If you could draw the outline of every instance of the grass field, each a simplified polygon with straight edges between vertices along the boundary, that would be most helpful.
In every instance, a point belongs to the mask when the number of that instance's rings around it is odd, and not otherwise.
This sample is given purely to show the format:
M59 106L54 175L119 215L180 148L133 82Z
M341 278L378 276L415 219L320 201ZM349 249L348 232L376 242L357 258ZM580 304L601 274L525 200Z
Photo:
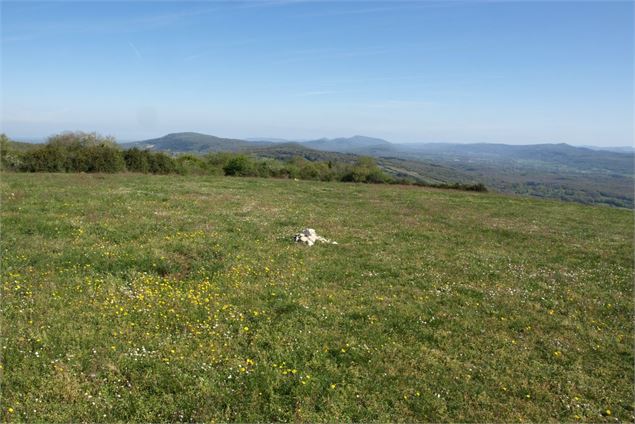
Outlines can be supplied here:
M1 414L3 421L55 422L102 421L557 421L634 421L633 364L633 211L496 195L407 187L237 178L124 175L2 174L0 184L2 195L2 373ZM340 244L308 247L292 243L291 235L307 225Z

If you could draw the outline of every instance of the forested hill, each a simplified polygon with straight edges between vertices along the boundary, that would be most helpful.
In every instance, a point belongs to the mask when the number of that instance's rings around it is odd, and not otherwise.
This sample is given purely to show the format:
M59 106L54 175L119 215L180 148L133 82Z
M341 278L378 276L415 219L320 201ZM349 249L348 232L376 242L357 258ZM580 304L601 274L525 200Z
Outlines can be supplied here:
M265 144L271 144L264 142L253 142L237 139L224 138L193 132L183 132L179 133L171 133L158 138L135 142L122 144L124 148L139 147L137 148L176 153L194 152L198 153L217 152L223 151L233 152L261 146Z

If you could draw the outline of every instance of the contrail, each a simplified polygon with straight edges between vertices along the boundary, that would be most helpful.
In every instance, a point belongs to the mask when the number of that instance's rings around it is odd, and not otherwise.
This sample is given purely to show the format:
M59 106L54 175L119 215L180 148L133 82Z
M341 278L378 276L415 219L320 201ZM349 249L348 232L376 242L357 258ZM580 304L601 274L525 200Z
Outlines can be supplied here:
M128 41L129 46L131 47L138 59L142 59L142 56L140 52L132 42Z

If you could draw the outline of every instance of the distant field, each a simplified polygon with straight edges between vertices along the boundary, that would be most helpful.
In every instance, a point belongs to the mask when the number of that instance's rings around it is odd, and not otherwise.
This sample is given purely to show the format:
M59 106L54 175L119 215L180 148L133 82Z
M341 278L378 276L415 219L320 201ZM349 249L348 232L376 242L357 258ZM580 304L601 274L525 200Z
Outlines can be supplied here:
M1 412L3 421L53 422L174 421L437 421L561 421L604 422L634 421L633 211L516 197L408 187L220 177L59 174L1 174L2 314ZM291 235L307 225L340 244L307 247L291 243Z

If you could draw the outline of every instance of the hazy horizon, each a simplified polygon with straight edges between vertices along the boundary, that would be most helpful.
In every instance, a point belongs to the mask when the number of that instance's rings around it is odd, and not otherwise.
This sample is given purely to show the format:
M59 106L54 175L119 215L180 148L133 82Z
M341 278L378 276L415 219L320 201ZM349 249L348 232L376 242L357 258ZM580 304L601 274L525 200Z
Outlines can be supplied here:
M498 142L488 142L484 141L478 142L463 141L447 142L434 141L420 142L402 142L391 140L381 139L392 144L436 144L498 144L515 145L519 146L524 145L557 144L567 144L576 147L603 148L609 149L614 148L630 148L635 150L635 145L606 145L602 146L589 144L573 144L555 141L540 143L517 144ZM201 134L215 136L220 138L233 139L237 139L249 141L268 140L278 140L282 142L299 142L312 141L322 139L349 138L357 136L376 138L381 138L365 134L360 134L344 135L332 137L298 138L290 138L259 136L239 137L214 134L202 133L194 131L182 131L185 132L193 132ZM17 136L9 137L16 141L32 143L36 144L46 142L48 137L55 135L51 134L47 136ZM111 134L100 134L115 137L116 141L121 144L143 141L159 138L171 134L181 132L171 132L141 139L121 139ZM72 130L64 130L56 133L56 134L64 132L72 132Z
M565 143L570 145L608 147L633 146L633 4L629 2L433 2L200 1L196 2L6 2L2 2L2 96L1 131L14 138L42 138L67 130L95 131L125 141L137 141L185 131L239 139L259 137L305 139L346 137L358 134L385 139L394 143L489 143L522 144Z

